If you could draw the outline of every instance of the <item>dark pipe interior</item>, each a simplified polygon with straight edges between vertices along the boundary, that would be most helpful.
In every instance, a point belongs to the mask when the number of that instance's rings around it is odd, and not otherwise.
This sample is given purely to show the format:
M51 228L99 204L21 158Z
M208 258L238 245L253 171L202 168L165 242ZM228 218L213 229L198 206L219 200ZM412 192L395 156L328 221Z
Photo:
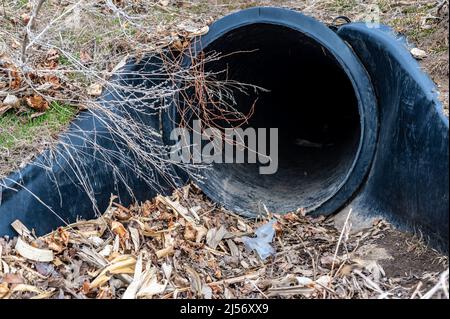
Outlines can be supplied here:
M205 192L227 206L247 207L247 213L257 213L263 203L271 210L278 212L292 211L302 207L306 209L314 207L333 196L345 180L351 168L357 152L360 138L360 120L357 101L351 82L338 63L324 47L302 33L285 27L267 24L255 24L239 28L219 38L204 49L205 54L216 52L227 56L206 65L206 71L226 71L221 76L241 82L257 85L270 91L247 95L235 92L238 108L245 113L257 98L255 112L248 125L257 128L279 128L279 167L277 173L272 175L259 175L260 164L214 164L214 169L207 173L208 178L203 186ZM302 146L302 141L312 142L314 146Z

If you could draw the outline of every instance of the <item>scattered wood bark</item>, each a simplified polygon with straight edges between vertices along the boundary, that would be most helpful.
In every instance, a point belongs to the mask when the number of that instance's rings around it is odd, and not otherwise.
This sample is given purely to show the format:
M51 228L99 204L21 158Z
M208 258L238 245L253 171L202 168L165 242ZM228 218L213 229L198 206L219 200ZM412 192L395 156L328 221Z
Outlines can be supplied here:
M420 274L408 275L407 264L404 276L388 277L382 265L384 260L394 259L385 248L376 244L393 229L381 219L370 228L351 236L350 225L345 225L342 230L335 229L331 220L304 216L301 212L282 215L270 214L258 220L249 220L223 209L206 199L196 186L191 184L174 192L172 196L159 196L140 205L125 207L112 200L105 214L94 220L85 220L60 228L45 236L38 238L18 220L12 225L20 236L13 239L0 238L0 298L32 298L36 299L95 298L270 298L448 298L448 257L437 254L439 267L428 267L436 261L430 260L424 264ZM243 236L253 236L256 229L270 220L277 220L273 225L276 234L272 242L275 253L264 261L253 251L249 251L242 242ZM418 249L411 249L410 254L416 254Z

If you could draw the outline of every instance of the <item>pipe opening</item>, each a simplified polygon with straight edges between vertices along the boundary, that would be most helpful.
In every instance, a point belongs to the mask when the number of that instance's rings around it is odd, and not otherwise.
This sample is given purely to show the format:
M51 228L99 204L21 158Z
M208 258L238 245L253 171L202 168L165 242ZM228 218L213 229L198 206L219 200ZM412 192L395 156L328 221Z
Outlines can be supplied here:
M328 200L341 188L352 168L357 154L361 135L360 118L358 110L358 103L352 83L340 65L329 51L313 39L302 33L287 27L271 24L258 23L237 28L221 36L203 49L206 55L219 52L224 57L217 61L206 64L205 71L218 72L223 71L219 77L235 80L240 82L259 86L269 91L255 94L244 94L236 90L234 94L239 110L244 113L248 112L255 101L254 113L246 127L256 128L278 128L278 171L272 175L261 175L259 171L260 164L213 164L213 169L206 172L207 178L202 186L206 194L226 206L236 208L244 213L256 213L265 205L269 210L282 213L302 208L310 210Z

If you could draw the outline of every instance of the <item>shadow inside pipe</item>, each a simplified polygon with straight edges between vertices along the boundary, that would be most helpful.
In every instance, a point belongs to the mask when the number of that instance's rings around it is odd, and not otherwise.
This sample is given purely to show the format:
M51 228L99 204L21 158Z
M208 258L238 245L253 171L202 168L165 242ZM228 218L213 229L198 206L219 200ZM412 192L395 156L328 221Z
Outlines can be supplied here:
M264 203L270 211L287 212L301 208L310 209L324 202L335 194L345 181L351 169L357 153L360 140L360 119L357 100L351 81L334 57L321 45L304 34L286 27L268 24L254 24L238 28L218 38L203 50L205 57L220 53L221 58L205 64L205 73L214 73L219 81L233 81L258 86L266 90L234 90L233 95L237 109L244 114L249 114L254 105L254 113L241 128L278 128L278 168L275 174L266 175L260 174L260 163L225 164L215 163L212 170L206 170L202 189L215 200L229 207L237 207L243 213L257 213ZM233 123L222 119L216 125L222 127L233 126Z

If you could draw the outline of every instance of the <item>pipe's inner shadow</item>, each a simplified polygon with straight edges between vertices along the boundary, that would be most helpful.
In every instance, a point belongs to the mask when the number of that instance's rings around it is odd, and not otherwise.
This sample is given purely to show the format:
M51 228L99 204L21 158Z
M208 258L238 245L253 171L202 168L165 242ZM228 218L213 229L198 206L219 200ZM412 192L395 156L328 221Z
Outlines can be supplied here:
M351 82L336 60L319 43L299 32L285 27L266 24L255 24L239 28L224 35L204 49L206 55L213 52L226 56L215 62L211 62L206 65L206 71L224 71L221 77L259 86L271 91L248 95L235 91L235 97L239 110L247 112L256 99L255 112L247 126L257 128L278 128L278 171L272 175L259 175L260 164L214 164L213 170L207 172L208 179L202 187L208 195L229 207L236 206L247 207L249 213L257 213L263 203L271 210L278 212L288 212L301 207L308 209L319 205L334 195L344 182L352 167L358 148L360 137L360 120L357 101Z

